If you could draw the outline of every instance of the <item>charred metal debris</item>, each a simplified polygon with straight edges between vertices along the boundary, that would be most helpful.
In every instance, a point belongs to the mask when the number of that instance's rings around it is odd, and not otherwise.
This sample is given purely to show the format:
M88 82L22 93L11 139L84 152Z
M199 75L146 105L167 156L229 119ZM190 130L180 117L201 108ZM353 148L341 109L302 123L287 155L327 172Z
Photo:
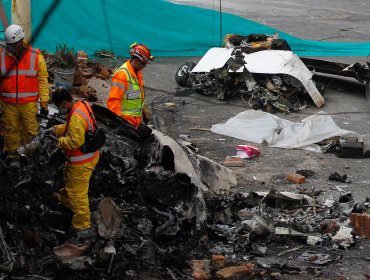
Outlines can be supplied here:
M231 196L229 190L236 183L230 170L179 146L175 141L146 126L142 126L137 130L105 108L95 105L93 109L99 124L107 134L107 145L101 150L101 159L92 177L89 193L93 222L96 232L85 252L72 245L62 245L68 237L71 214L69 210L51 201L50 194L63 186L62 167L65 159L63 153L55 147L54 139L40 134L32 143L21 148L23 170L3 170L1 174L0 220L0 263L1 279L205 279L238 277L245 279L278 279L283 274L306 274L316 276L322 275L322 265L340 262L345 249L349 248L356 240L348 215L359 215L367 209L369 202L355 203L349 193L341 195L338 199L329 201L318 201L316 192L304 194L276 191L243 193L239 192ZM55 116L42 120L41 127L45 128L63 121L63 117ZM293 256L290 260L284 259L285 255Z
M218 100L225 100L235 97L239 97L253 109L262 109L268 111L290 112L300 110L308 106L314 102L319 108L324 102L322 96L325 91L325 85L321 82L314 82L312 75L319 72L355 78L360 82L366 84L366 96L370 101L370 61L363 65L356 63L352 65L308 58L298 58L293 54L287 41L279 38L277 34L270 35L262 34L250 34L246 36L233 34L227 34L225 38L225 48L214 48L206 53L198 63L189 62L180 66L175 76L176 82L180 86L189 88L206 95L213 96ZM284 59L278 59L283 55L281 51L286 52ZM289 69L286 68L285 63L289 65ZM215 61L222 61L222 63L215 63ZM217 51L213 49L222 49Z

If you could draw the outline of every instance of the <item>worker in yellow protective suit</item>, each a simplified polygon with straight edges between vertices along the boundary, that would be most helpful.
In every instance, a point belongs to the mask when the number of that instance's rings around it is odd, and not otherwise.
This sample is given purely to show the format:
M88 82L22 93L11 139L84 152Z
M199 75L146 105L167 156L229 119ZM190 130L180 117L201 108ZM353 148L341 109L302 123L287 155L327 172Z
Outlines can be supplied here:
M48 115L48 109L49 94L48 83L48 74L44 58L40 51L29 46L24 39L25 34L22 28L18 25L12 24L6 28L4 35L6 44L6 48L0 48L0 66L1 70L0 89L0 99L3 116L5 124L4 145L3 151L8 164L16 163L19 166L19 157L17 150L21 144L28 144L37 134L39 125L36 116L38 110L36 101L40 100L40 114Z
M95 130L94 126L95 118L89 104L84 101L75 101L68 90L64 89L58 89L53 93L52 100L58 108L69 111L67 124L56 125L47 131L58 137L58 145L64 149L67 159L64 169L64 174L65 186L58 192L53 194L53 197L61 203L71 209L73 213L72 224L72 229L73 235L79 239L83 239L91 237L94 233L90 226L90 213L88 195L89 181L93 171L99 160L99 150L89 153L83 153L80 148L85 142L85 132L89 130Z
M149 49L145 45L134 43L131 47L130 52L131 58L118 68L113 75L111 88L107 102L107 106L111 111L120 116L133 125L137 127L143 122L147 123L150 118L150 113L148 108L145 103L144 85L142 71L145 68L149 61L154 59Z

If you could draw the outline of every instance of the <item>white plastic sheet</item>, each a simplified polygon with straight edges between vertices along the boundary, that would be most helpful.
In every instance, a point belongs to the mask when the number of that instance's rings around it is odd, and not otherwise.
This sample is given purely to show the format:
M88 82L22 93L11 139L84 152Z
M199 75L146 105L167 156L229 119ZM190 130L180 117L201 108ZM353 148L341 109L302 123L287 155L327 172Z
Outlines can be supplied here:
M225 123L217 124L213 125L211 131L220 134L237 138L256 143L261 143L265 142L271 147L288 148L297 148L321 152L320 146L313 144L334 136L359 136L351 131L340 129L335 123L330 115L326 115L322 112L308 117L304 119L299 123L290 121L265 112L252 110L247 110L230 119Z

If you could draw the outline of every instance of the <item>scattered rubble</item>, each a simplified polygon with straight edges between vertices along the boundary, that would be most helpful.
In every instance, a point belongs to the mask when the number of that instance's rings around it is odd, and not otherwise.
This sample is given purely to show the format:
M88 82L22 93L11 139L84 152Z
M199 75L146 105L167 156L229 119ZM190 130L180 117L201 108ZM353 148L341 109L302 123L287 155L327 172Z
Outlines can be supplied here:
M4 275L19 277L36 275L46 278L65 277L72 279L88 278L93 279L103 278L176 279L203 279L240 277L276 279L285 274L313 273L310 269L276 262L266 263L267 258L277 254L296 254L300 262L324 265L333 261L340 261L338 252L333 256L328 252L313 253L304 246L347 248L355 241L348 217L342 212L341 203L335 203L329 207L322 204L314 197L296 193L271 191L229 194L227 190L233 183L219 180L217 184L207 179L203 163L191 171L193 164L184 167L186 153L182 155L172 140L153 130L130 130L130 126L106 112L104 108L94 105L93 109L100 124L107 132L107 145L102 150L100 162L92 177L90 189L90 204L98 234L90 250L84 254L72 245L63 245L71 216L67 209L49 199L50 192L62 186L61 167L64 161L63 154L54 148L54 140L46 137L36 140L39 146L33 156L23 167L28 171L16 175L9 172L1 174L1 180L6 183L2 188L5 195L1 197L0 212L2 219L0 226L1 269ZM221 183L225 185L224 189L214 187ZM360 227L352 215L356 230ZM48 122L54 122L61 119L53 118ZM188 158L195 155L189 150Z
M101 89L100 88L94 89L89 83L89 79L96 78L105 81L109 80L113 71L113 70L102 64L93 60L89 59L87 54L83 51L78 51L76 57L76 62L73 71L74 71L71 83L71 93L75 96L79 98L83 98L91 102L95 102L99 100L99 96L96 91ZM53 54L45 53L44 54L49 74L49 81L52 85L52 89L54 86L55 73L55 69L60 64Z
M338 172L333 172L335 173L330 174L328 179L332 181L337 181L346 183L350 183L350 179L347 176L347 174L340 175Z
M310 277L317 277L323 274L323 266L341 262L346 249L351 251L351 246L363 238L370 238L370 226L367 212L369 202L356 202L350 193L342 193L339 199L327 203L319 200L320 191L295 187L300 193L269 190L254 192L231 192L231 188L236 185L235 175L228 167L245 167L245 160L232 156L221 165L197 154L190 142L182 141L181 146L174 140L158 131L143 126L136 130L101 107L93 106L94 111L108 138L107 145L102 150L100 162L92 177L90 189L90 202L94 225L98 233L87 253L83 253L71 244L64 245L72 214L65 208L50 201L50 193L62 186L61 168L64 162L64 155L55 146L54 139L47 137L39 137L23 151L23 172L6 170L0 167L0 179L3 185L0 200L0 264L1 278L24 279L157 279L281 279L285 274L292 275L306 274ZM98 63L88 61L84 54L80 53L80 65L73 89L76 95L93 100L97 97L86 82L90 77L106 78L111 71ZM304 180L317 175L311 170L298 170L294 176L299 174ZM44 127L64 120L59 116L42 122ZM184 133L180 138L184 140L192 140ZM343 180L343 176L338 174L333 177Z

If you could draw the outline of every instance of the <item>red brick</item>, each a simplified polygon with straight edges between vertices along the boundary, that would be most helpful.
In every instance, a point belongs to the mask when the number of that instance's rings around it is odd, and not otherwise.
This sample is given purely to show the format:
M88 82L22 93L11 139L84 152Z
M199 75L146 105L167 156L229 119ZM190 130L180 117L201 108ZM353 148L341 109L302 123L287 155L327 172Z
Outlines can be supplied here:
M192 278L200 280L206 280L211 279L210 273L199 271L195 272L192 272Z
M362 237L362 236L367 238L370 239L370 215L365 213L364 214L356 213L351 213L350 217L351 223L352 224L357 235Z
M223 163L224 166L229 167L241 167L245 166L242 158L236 157L227 156L224 162Z
M363 235L368 239L370 239L370 215L366 215L365 219L364 220L364 228Z
M306 178L302 175L298 174L294 174L290 173L292 174L288 174L287 179L292 182L297 184L301 184L304 183Z
M358 235L362 237L364 234L364 227L365 221L367 217L367 214L362 214L359 218L359 233Z
M357 213L351 213L350 216L350 220L352 225L354 226L356 218L356 216L359 214Z
M221 255L212 255L211 259L212 263L212 266L216 269L220 269L225 267L225 256Z
M206 280L211 278L210 267L210 261L208 260L193 260L192 262L191 260L192 276L195 279L203 280Z
M244 277L241 279L254 279L254 264L250 263L247 263L247 264L239 266L234 266L225 268L220 270L216 272L216 276L220 279L226 279L233 278L237 276Z

